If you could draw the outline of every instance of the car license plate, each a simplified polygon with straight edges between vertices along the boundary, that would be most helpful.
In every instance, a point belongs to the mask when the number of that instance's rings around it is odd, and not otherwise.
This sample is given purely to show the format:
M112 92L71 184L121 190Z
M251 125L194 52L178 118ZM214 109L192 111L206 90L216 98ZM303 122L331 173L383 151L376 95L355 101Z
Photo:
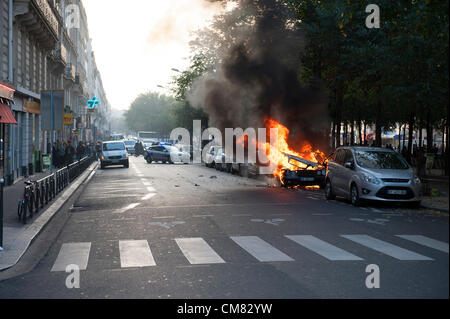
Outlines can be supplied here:
M314 178L312 177L303 177L299 179L301 180L299 181L306 181L304 182L309 181L314 181Z
M407 193L407 191L405 190L389 190L386 192L390 195L406 195Z

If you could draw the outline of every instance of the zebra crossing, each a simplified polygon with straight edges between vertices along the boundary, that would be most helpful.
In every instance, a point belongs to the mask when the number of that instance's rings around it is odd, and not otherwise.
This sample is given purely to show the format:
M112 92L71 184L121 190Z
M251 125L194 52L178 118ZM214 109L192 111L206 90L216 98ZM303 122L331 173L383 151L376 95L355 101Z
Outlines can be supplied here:
M296 260L270 243L257 236L233 236L224 238L229 239L254 259L260 262L292 262ZM341 237L366 248L401 261L430 261L434 259L368 235L362 234L360 235L339 235ZM121 268L137 268L158 266L151 251L152 244L145 240L118 240L118 246ZM365 259L312 235L285 235L284 237L304 248L330 261L361 261ZM173 239L182 254L191 265L214 264L222 264L227 263L208 243L204 238L199 237L195 238L177 238ZM58 255L51 269L52 272L58 272L65 271L67 266L75 264L82 270L87 270L92 242L82 242L80 243L64 243L61 247ZM394 235L405 241L448 254L449 250L449 244L438 240L421 235Z

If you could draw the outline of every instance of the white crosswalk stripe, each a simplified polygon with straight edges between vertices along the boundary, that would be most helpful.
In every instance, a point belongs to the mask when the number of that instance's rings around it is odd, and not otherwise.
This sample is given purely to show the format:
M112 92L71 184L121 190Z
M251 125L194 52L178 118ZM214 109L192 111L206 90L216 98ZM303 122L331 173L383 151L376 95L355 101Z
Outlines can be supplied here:
M419 235L396 235L396 236L416 243L421 245L441 251L447 253L449 253L449 244L444 242L433 239L425 236Z
M208 244L204 239L200 238L177 238L175 240L182 252L191 264L205 264L226 263Z
M308 249L326 258L326 259L334 261L339 260L363 260L363 259L344 250L332 245L313 236L309 235L291 235L286 237Z
M67 243L63 244L60 250L56 260L51 270L53 272L63 271L65 272L68 265L77 265L80 270L85 270L87 267L91 245L89 241L88 243Z
M389 243L372 237L367 235L340 235L343 237L359 244L377 251L397 259L400 260L433 260L433 259L408 250Z
M262 262L285 261L293 261L293 259L260 238L256 236L234 236L236 237L229 237L250 254L258 260Z
M261 262L295 261L291 257L269 243L257 236L231 236L230 239L237 244L236 252L240 248ZM157 266L155 261L148 240L118 240L118 244L121 268ZM312 235L285 235L284 237L321 256L330 261L360 261L364 259L350 252L329 243ZM193 265L202 264L221 264L226 262L202 237L194 238L175 238L174 240L180 249L181 254ZM367 235L341 235L340 236L369 249L403 261L432 261L433 259L403 248ZM80 270L86 270L90 259L91 242L82 242L80 243L63 243L51 270L53 272L65 272L68 265L77 265ZM421 235L394 235L398 237L419 244L428 248L439 250L448 254L450 244Z
M127 241L119 241L119 246L121 266L122 268L135 267L143 267L154 266L156 265L148 243L146 240L129 240Z

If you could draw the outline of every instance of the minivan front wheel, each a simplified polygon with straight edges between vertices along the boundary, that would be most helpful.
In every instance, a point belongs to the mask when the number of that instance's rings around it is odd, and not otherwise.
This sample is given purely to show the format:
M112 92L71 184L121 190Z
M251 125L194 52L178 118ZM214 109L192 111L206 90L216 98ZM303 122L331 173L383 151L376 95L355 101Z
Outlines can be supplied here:
M357 184L352 184L351 189L351 201L352 205L356 207L360 206L361 202L359 195L358 189L356 185Z
M335 196L332 190L331 181L329 179L326 181L325 190L325 195L327 200L334 200L335 198Z

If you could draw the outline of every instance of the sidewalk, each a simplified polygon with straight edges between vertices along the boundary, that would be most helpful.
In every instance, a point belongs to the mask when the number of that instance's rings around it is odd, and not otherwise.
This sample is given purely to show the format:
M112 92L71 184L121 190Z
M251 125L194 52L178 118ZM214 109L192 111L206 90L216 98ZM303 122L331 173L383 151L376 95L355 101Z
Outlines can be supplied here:
M33 241L40 233L52 218L72 195L83 183L88 181L93 175L97 166L98 162L95 161L91 166L76 179L64 190L47 206L38 213L28 224L24 225L19 222L17 216L17 201L19 197L14 197L18 194L22 195L23 189L23 183L18 183L12 186L9 190L5 189L8 193L4 194L5 200L4 204L5 218L9 220L4 225L4 242L3 251L0 251L0 271L7 269L15 265L26 251Z
M428 175L421 178L424 184L424 188L425 193L422 202L422 206L426 208L440 211L449 213L449 176Z

